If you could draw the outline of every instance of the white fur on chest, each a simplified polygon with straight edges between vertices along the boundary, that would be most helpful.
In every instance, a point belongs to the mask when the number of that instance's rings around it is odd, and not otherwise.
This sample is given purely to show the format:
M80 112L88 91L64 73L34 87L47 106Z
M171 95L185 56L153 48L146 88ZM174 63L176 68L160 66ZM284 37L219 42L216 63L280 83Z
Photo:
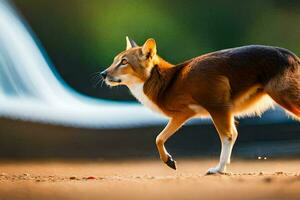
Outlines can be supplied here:
M154 111L158 112L159 113L163 113L159 107L149 99L145 93L144 94L143 88L144 84L142 83L136 83L138 84L133 84L129 86L128 86L131 92L140 103Z

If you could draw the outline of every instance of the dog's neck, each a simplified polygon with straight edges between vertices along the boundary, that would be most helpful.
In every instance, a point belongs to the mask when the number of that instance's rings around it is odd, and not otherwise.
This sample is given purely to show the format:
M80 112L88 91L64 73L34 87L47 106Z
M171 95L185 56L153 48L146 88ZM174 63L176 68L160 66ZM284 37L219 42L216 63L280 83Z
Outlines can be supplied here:
M164 68L166 67L160 67L159 65L155 65L152 69L149 78L144 82L143 89L144 94L152 101L156 104L162 96L166 89L169 84L169 83L174 76L175 72L177 71L176 68L170 67Z
M143 91L146 96L154 103L159 106L166 93L167 90L172 86L173 82L177 79L178 75L182 68L183 67L189 63L191 61L188 61L178 65L172 65L167 62L163 60L161 62L154 66L149 77L145 82L143 86Z
M167 89L171 86L173 81L176 80L177 74L180 70L186 63L175 66L160 58L159 62L152 68L149 76L145 82L138 83L134 84L128 86L131 92L142 104L159 113L163 113L163 111L161 103Z

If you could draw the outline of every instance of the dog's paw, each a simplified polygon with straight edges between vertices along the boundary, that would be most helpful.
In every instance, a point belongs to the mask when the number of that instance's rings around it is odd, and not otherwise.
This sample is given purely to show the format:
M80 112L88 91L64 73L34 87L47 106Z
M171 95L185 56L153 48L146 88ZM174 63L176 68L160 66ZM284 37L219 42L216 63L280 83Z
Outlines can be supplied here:
M206 174L206 175L221 174L226 174L225 170L224 169L222 170L219 166L215 166L217 167L209 168L208 170Z
M176 170L176 161L174 160L173 159L169 154L168 159L165 163L166 164L171 168L175 170Z

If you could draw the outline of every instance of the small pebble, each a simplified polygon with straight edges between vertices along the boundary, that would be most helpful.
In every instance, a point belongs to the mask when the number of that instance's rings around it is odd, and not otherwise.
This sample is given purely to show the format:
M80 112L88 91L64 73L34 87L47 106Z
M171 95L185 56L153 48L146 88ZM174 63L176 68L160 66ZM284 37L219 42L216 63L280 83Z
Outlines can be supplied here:
M75 180L77 178L75 176L71 176L70 179L71 180Z
M88 176L90 177L85 178L89 180L97 179L93 176Z
M265 181L263 182L269 183L273 181L274 180L270 177L267 177L263 179Z

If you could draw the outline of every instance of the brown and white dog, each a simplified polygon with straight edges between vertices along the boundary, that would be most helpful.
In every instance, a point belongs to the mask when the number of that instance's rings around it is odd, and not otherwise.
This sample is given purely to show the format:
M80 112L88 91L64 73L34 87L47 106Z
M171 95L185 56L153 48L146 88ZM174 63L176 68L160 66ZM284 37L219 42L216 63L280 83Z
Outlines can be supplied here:
M230 163L230 159L233 146L237 138L238 133L236 129L234 116L259 115L272 106L273 102L277 103L296 119L300 117L300 60L294 53L282 48L257 45L246 46L218 51L206 54L189 60L177 65L170 64L157 55L156 43L154 39L148 39L143 46L139 46L132 40L127 37L127 49L116 56L111 66L100 74L109 86L126 85L134 96L143 104L151 109L161 113L169 118L169 122L162 132L156 137L156 144L162 161L172 168L176 170L176 163L163 145L187 120L197 117L211 117L222 142L222 147L219 164L215 167L209 169L207 174L222 173L226 172L226 164Z

